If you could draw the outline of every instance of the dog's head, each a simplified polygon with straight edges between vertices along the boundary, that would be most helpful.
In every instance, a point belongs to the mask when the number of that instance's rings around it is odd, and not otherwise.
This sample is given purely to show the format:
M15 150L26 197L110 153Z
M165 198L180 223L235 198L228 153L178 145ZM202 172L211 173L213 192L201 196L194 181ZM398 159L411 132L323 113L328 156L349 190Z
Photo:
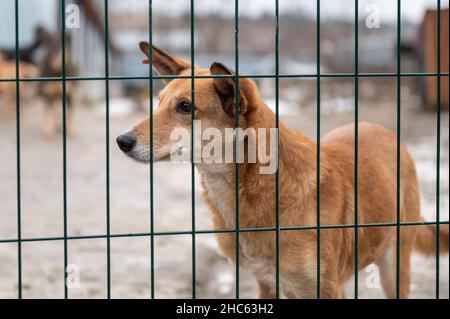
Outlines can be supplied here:
M178 129L183 129L190 132L192 125L192 113L196 122L201 120L201 131L211 128L224 132L226 128L235 128L236 100L235 94L236 86L234 73L222 64L214 62L209 69L194 67L194 74L204 78L194 78L194 104L192 98L192 67L190 63L182 58L171 55L153 46L152 53L152 64L157 73L162 76L179 76L183 78L173 78L167 77L162 79L166 86L158 95L159 103L157 110L153 113L153 158L155 162L169 160L174 152L181 151L186 152L185 146L177 146L177 142L171 138L171 134ZM150 116L118 137L117 142L121 150L134 159L141 162L149 162L151 154L150 149ZM239 127L246 128L246 114L251 111L252 101L257 98L257 89L255 84L251 79L241 78L238 85L238 101ZM140 48L150 59L150 48L148 42L140 42ZM220 76L215 78L207 77L211 75ZM194 136L201 132L195 131Z
M44 33L38 37L42 42L44 54L42 60L39 64L40 68L40 72L42 76L62 76L63 72L62 58L63 56L63 47L60 34L54 34ZM74 70L71 51L72 43L72 38L70 33L65 34L65 69L66 75L74 75Z

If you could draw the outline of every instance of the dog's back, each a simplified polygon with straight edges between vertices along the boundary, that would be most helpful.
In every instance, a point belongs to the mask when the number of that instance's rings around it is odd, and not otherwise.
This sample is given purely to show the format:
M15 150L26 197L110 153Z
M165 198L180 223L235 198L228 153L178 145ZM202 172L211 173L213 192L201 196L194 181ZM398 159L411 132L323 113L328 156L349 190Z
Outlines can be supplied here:
M383 216L381 221L378 217L380 212L368 215L378 218L377 220L362 220L362 222L373 222L384 223L395 222L397 218L396 214L397 160L397 136L390 131L379 125L364 122L359 124L358 131L358 178L359 196L368 196L371 203L381 202L385 210L388 202L389 210L389 214ZM414 160L403 143L400 143L400 181L401 221L405 222L420 221L419 187ZM329 144L337 145L341 144L348 147L353 158L355 145L355 125L351 124L334 130L327 134L323 140L325 148ZM355 162L352 158L350 163L353 168ZM361 207L366 210L369 207ZM384 179L384 183L379 182Z
M2 99L2 110L5 114L5 118L11 115L15 98L16 90L16 84L15 80L10 82L4 82L0 84L0 95ZM0 51L0 78L15 79L16 77L16 65L15 61L7 60ZM21 61L19 65L19 78L30 78L37 77L39 73L38 69L33 64ZM23 89L21 92L21 96L27 96L29 91L27 89L26 92L25 93ZM28 86L25 88L29 88L29 84Z
M419 185L414 160L404 144L400 143L400 181L398 186L397 173L398 160L397 147L397 136L385 128L378 125L367 123L359 123L358 135L358 224L388 224L389 226L366 227L359 230L359 267L362 268L375 261L380 269L384 291L389 298L395 298L396 292L394 276L396 272L397 254L396 248L397 222L405 223L420 223L424 221L420 213L420 198ZM436 253L436 227L431 225L401 227L398 231L400 235L400 263L401 297L407 297L409 292L410 268L410 255L414 249L427 255L432 255ZM346 158L333 157L333 169L345 164L347 172L354 170L355 125L351 124L334 130L323 138L323 150L338 148L346 154ZM441 252L448 253L448 225L441 226L440 246ZM355 256L351 250L347 257L346 264L347 274L343 277L350 277ZM347 174L347 181L350 185L349 189L354 189L354 174ZM353 193L349 192L346 199L349 205L354 205ZM354 216L345 216L345 223L354 224ZM400 201L400 221L397 216L397 195ZM324 192L334 187L328 183L324 183ZM328 196L336 201L336 197L330 196ZM353 236L349 231L348 236Z

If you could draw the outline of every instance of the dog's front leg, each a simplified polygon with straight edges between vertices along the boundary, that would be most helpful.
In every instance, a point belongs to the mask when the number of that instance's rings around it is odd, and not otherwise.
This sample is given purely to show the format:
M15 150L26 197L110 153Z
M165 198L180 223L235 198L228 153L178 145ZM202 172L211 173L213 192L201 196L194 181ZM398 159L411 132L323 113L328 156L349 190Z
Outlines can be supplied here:
M67 102L67 113L66 124L67 134L68 136L72 136L73 134L73 107L72 100L70 97Z
M43 132L46 138L49 138L54 134L55 130L55 124L56 126L55 119L55 113L54 115L55 104L52 100L51 102L48 102L48 104L44 105L44 123Z
M3 108L2 112L3 111L5 119L9 119L14 113L14 91L6 90L1 94L2 96Z

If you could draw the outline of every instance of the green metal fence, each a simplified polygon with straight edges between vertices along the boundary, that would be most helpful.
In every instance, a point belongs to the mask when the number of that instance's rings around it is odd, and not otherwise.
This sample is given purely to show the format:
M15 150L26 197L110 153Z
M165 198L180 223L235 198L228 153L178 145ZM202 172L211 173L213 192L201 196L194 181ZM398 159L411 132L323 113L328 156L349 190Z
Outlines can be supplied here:
M190 76L161 76L152 74L152 61L153 51L150 45L149 76L110 76L109 68L108 27L108 0L104 0L105 47L105 75L93 77L66 76L65 31L65 0L60 0L61 6L62 76L55 77L19 78L19 27L20 23L19 6L20 0L15 0L15 21L16 77L11 79L0 79L0 83L5 82L12 82L16 83L17 207L17 239L0 239L0 243L16 243L18 263L18 299L22 298L22 243L37 242L64 241L64 269L67 269L69 256L68 241L87 239L105 239L107 259L107 298L111 298L111 255L110 242L111 238L137 237L148 237L150 241L150 258L151 270L150 291L151 299L155 298L154 247L155 236L190 235L192 240L192 298L196 299L196 235L209 234L233 233L236 237L236 279L235 298L239 299L239 233L254 232L276 232L276 298L280 298L280 231L317 230L317 298L321 298L320 265L320 233L322 229L354 229L355 250L354 299L358 299L358 230L362 228L385 227L395 227L397 235L396 252L397 272L396 276L397 298L400 298L400 235L402 227L436 225L437 230L436 247L436 288L435 297L439 300L440 276L439 260L440 254L440 225L448 225L449 221L440 221L441 107L441 76L449 76L449 72L441 72L441 29L441 1L437 0L438 19L437 50L437 72L407 73L401 71L400 43L401 39L401 0L397 0L397 71L392 73L360 73L358 60L359 38L359 0L354 0L355 14L355 35L354 42L355 50L354 73L321 73L320 67L321 7L320 0L316 0L317 4L316 44L317 48L317 74L280 74L279 47L279 0L274 0L275 14L275 74L239 75L239 0L235 0L234 30L235 34L235 75L198 76L192 71ZM236 115L235 126L239 128L238 103L239 78L268 78L275 79L276 89L276 107L275 116L277 129L279 125L279 80L289 78L316 78L317 102L317 149L316 160L318 182L320 174L321 79L330 78L353 78L355 90L354 108L355 136L354 161L354 224L332 225L320 225L320 183L317 182L317 226L299 226L279 227L279 171L275 176L275 207L276 223L275 227L239 228L239 168L237 158L235 167L236 229L207 230L197 230L195 220L196 203L195 198L195 164L191 162L191 199L192 229L187 231L156 232L154 228L153 155L153 80L180 78L191 79L192 104L195 104L195 78L231 77L235 79ZM41 237L23 238L21 230L21 163L20 82L58 81L62 83L63 91L62 107L63 135L63 213L64 228L62 237ZM110 202L109 85L111 80L147 80L150 92L150 159L150 231L142 233L110 233ZM67 166L66 85L67 81L95 81L101 80L105 82L106 102L106 186L106 234L84 235L76 236L67 234ZM359 115L358 108L359 78L384 77L395 78L397 87L397 187L397 222L362 224L358 224L358 127ZM437 77L437 98L436 135L437 139L436 188L436 220L432 222L400 222L400 159L401 119L401 82L403 77ZM190 1L191 64L195 66L195 0ZM149 42L153 44L153 13L152 0L148 0L149 16ZM64 284L64 297L69 298L68 287ZM192 125L191 139L192 147L194 142L194 125ZM66 281L68 273L64 272L61 279ZM191 159L195 148L191 147ZM192 107L191 124L194 118Z

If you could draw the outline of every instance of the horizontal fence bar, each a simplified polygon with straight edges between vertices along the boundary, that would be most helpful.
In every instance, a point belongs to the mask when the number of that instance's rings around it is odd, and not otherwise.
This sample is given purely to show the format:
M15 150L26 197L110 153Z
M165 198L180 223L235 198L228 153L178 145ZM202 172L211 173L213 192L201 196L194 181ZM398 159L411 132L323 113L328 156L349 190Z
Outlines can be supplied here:
M397 224L396 222L388 223L379 223L357 224L324 225L316 226L293 226L279 227L279 231L284 231L328 229L345 229L358 227L359 228L391 227L396 227L398 226L403 227L437 225L449 225L449 221L444 221L438 222L435 221L431 222L405 222ZM258 228L248 228L230 229L208 230L184 231L151 232L137 233L110 234L109 238L145 237L150 236L167 236L200 234L214 234L242 232L258 232L277 231L277 227L262 227ZM0 240L0 243L35 242L44 241L58 241L66 239L71 240L98 239L107 238L108 234L100 234L96 235L85 235L61 237L43 237L15 239L4 239Z
M347 78L378 77L420 77L422 76L427 77L434 76L441 77L449 76L449 72L431 73L411 73L407 72L398 74L396 73L344 73L298 74L280 74L277 76L273 74L262 74L246 75L242 74L236 75L195 75L193 79L235 78L252 78L256 79L261 78L309 78ZM111 76L107 77L103 76L81 77L73 76L72 77L68 76L64 79L67 81L93 81L116 80L139 80L162 79L191 79L192 77L188 75L185 76L181 75L155 75L153 76ZM63 77L35 77L33 78L19 78L18 81L23 82L57 81L63 81ZM16 82L16 78L0 78L0 82Z

